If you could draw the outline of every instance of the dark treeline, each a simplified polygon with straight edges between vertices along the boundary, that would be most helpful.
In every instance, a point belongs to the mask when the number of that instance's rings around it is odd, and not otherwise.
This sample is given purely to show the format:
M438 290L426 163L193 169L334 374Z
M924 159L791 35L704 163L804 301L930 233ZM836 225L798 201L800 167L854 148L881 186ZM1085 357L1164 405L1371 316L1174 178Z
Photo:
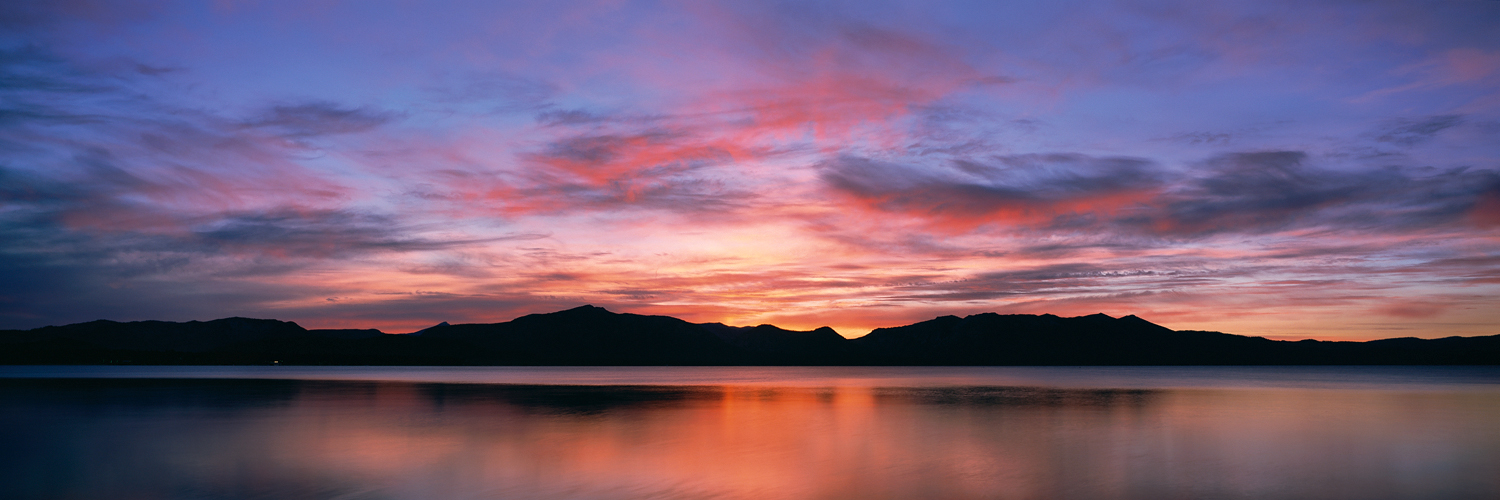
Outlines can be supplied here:
M829 328L795 332L770 325L734 327L716 323L696 324L671 317L613 313L598 307L586 306L548 314L534 314L499 324L441 324L414 334L392 335L375 330L307 330L292 322L241 318L181 323L150 321L124 323L101 321L20 331L0 331L0 364L266 364L349 365L1275 365L1500 364L1500 335L1435 339L1398 338L1365 342L1281 341L1204 331L1175 331L1133 316L1114 318L1101 314L1070 318L1047 315L1003 315L988 313L964 317L946 316L906 326L878 329L859 339L845 339Z

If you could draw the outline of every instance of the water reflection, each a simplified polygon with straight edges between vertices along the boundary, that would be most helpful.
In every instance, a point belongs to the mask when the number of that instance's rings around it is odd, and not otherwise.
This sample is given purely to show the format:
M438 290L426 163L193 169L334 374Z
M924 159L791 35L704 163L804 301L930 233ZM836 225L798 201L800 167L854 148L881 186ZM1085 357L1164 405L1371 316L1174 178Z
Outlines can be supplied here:
M271 380L0 380L0 485L5 498L731 498L1495 498L1500 492L1499 396L1490 392L1415 392L1271 390L1122 390L1001 387L558 386Z

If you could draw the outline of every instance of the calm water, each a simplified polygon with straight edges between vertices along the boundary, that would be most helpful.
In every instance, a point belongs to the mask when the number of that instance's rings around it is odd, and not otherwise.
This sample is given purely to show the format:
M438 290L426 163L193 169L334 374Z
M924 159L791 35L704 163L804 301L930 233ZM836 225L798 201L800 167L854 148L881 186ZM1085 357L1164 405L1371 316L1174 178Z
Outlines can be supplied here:
M1038 498L1477 498L1500 498L1500 371L1493 368L580 368L0 367L0 498L317 498L366 499L528 498Z

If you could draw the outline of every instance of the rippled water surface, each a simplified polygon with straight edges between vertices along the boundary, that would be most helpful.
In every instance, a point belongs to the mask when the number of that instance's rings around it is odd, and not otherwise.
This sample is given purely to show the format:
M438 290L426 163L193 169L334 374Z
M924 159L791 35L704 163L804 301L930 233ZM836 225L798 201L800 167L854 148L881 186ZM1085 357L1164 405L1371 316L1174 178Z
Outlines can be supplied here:
M505 498L1351 498L1500 498L1500 372L1492 368L1353 367L1151 368L572 368L0 367L0 498L337 498L352 499Z

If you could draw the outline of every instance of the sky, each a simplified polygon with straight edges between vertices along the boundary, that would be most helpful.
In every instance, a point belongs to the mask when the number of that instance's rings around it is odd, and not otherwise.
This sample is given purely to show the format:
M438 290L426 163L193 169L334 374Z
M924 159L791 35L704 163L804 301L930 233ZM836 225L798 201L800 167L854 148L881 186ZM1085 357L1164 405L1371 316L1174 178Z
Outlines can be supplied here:
M236 316L288 319L309 328L372 328L406 333L439 323L496 322L583 305L732 325L831 326L847 337L951 314L1136 315L1167 327L1291 339L1355 340L1500 334L1500 28L1500 2L1055 2L805 2L47 1L11 0L0 5L0 328L30 328L102 319L187 321Z

